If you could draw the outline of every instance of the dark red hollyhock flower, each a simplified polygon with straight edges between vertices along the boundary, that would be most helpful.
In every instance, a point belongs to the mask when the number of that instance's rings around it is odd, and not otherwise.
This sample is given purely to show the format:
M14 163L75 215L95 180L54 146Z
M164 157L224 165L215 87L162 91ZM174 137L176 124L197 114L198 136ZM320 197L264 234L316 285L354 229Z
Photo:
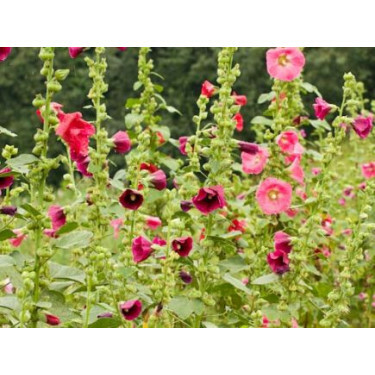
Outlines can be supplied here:
M56 102L52 102L50 106L50 107L54 113L58 115L64 113L61 109L64 106ZM44 111L45 107L44 105L42 108L37 110L36 112L37 116L42 123L44 122L44 117L43 119L42 111Z
M75 58L79 56L83 51L85 47L69 47L68 50L69 48L69 53L70 57L74 59Z
M289 265L290 261L288 257L288 253L286 253L280 250L275 250L277 251L272 252L267 255L267 261L270 267L273 272L278 274L282 274L288 271L289 271Z
M186 149L186 145L189 137L185 136L181 136L183 137L179 137L179 149L182 155L187 155Z
M333 227L332 229L333 220L331 216L327 215L322 221L321 224L323 229L329 237L330 236L333 234Z
M81 155L77 157L76 164L77 169L83 176L88 177L93 177L93 174L87 170L90 162L90 159L88 155Z
M114 147L116 152L121 154L126 153L131 149L131 142L127 132L123 131L117 131L112 138L114 143Z
M282 251L286 253L290 253L292 249L292 246L290 240L290 236L286 233L282 231L279 231L275 233L274 238L274 247L276 251Z
M243 220L233 219L230 226L229 225L228 231L240 231L243 233L245 232L247 224L245 220Z
M162 169L150 174L150 180L154 188L158 190L162 190L166 188L167 184L167 182L166 175Z
M6 215L13 216L15 215L17 211L17 207L13 206L4 206L0 208L0 213Z
M153 251L152 247L152 243L142 236L140 236L133 239L132 244L132 248L133 260L135 263L139 263L145 260L150 256Z
M259 150L259 146L256 144L243 141L239 141L238 144L238 146L241 152L245 152L249 154L257 154Z
M45 314L46 322L48 325L55 326L59 325L61 323L60 318L54 315L49 314Z
M89 138L95 134L95 127L91 124L82 119L82 115L79 111L74 113L69 113L67 114L63 113L57 114L60 122L56 129L56 134L60 136L68 145L70 150L71 157L73 161L77 161L78 159L82 159L82 156L87 156L88 154Z
M160 131L157 131L156 134L158 140L158 144L161 145L165 143L166 141L163 135Z
M159 168L153 164L149 163L141 163L140 166L140 170L146 170L150 172L151 173L155 172L159 170Z
M235 92L232 93L232 98L234 99L235 103L236 104L242 106L246 105L247 101L247 99L245 95L239 95Z
M201 92L201 96L202 95L208 98L212 97L215 91L215 89L214 85L207 80L202 84Z
M193 247L193 241L192 237L188 236L174 239L172 242L172 249L176 252L182 257L187 257L192 249Z
M188 272L184 271L180 271L179 275L182 281L186 284L190 284L193 280L193 278Z
M244 121L242 115L239 113L238 113L232 118L234 119L236 123L236 127L237 131L241 132L243 129Z
M161 246L165 246L167 243L168 242L158 236L157 236L152 240L152 244L155 244Z
M5 61L11 52L12 48L10 47L0 47L0 62L3 61Z
M185 200L180 202L180 206L182 210L182 211L187 212L193 207L193 203L189 201L188 201Z
M120 303L119 307L122 314L125 319L131 321L135 319L141 314L142 308L142 304L140 300L131 300L124 302Z
M206 215L213 211L217 209L222 208L226 205L226 201L224 195L224 191L222 186L214 186L212 187L205 187L200 189L197 195L193 197L192 201L195 207L205 215Z
M1 176L3 175L11 172L11 169L7 167L1 170L0 171L0 189L6 189L10 187L13 184L14 180L14 176L10 175L6 176Z
M143 195L139 192L135 190L131 189L126 189L122 194L119 199L120 202L123 207L126 208L133 210L136 210L142 205L143 201Z

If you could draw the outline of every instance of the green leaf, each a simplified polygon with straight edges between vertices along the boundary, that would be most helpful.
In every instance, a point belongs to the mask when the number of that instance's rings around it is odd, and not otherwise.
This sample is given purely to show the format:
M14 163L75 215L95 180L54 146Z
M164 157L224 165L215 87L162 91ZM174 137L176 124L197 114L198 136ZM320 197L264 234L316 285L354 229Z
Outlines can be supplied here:
M309 120L309 121L313 127L317 129L322 128L328 131L332 130L331 129L331 126L329 125L327 121L323 120Z
M279 280L280 278L280 276L274 273L272 273L260 277L254 280L253 280L251 284L258 285L263 285L275 282Z
M213 323L207 321L203 321L205 322L202 322L202 325L207 328L218 328L218 326Z
M161 163L168 167L170 170L175 171L180 167L180 165L179 160L171 158L171 157L166 156L161 158Z
M29 168L29 166L39 160L38 158L31 154L23 154L11 159L6 162L9 167L14 171L24 174L28 172Z
M272 120L267 118L263 116L255 116L251 121L252 124L259 124L264 125L271 126L273 122L272 121Z
M93 323L89 325L89 328L117 328L121 325L121 321L119 319L111 318L100 318Z
M227 270L231 273L236 273L246 269L249 267L244 260L239 254L235 256L224 260L219 263L219 266L222 267Z
M182 115L182 114L179 110L172 106L168 106L168 105L165 107L168 112L171 113L176 113L180 115L181 117Z
M140 99L136 98L128 98L126 102L125 107L129 109L133 107L135 105L140 104Z
M51 262L50 265L50 273L52 278L55 279L59 279L70 280L75 281L80 283L84 283L85 279L85 273L81 270L77 268L66 266L56 263Z
M36 216L40 215L40 212L37 210L31 205L27 203L26 203L22 205L21 204L21 209L22 208L26 211L30 213L31 215L35 217Z
M5 308L11 310L19 310L20 306L19 302L16 296L3 296L5 297L0 297L0 307Z
M275 92L271 91L273 92L265 93L261 94L258 99L257 103L260 104L271 101L271 100L275 98Z
M133 85L133 89L134 91L138 91L143 85L142 82L138 81L136 81Z
M6 240L10 238L13 238L17 236L12 230L8 229L3 229L5 230L0 231L0 241L2 241Z
M10 256L8 255L0 255L0 267L7 267L12 266L16 264L15 260Z
M226 273L223 277L222 276L223 280L227 282L236 288L244 292L249 295L251 294L251 293L250 289L245 286L239 279L235 278L228 273Z
M55 246L59 248L65 249L69 249L73 247L78 247L83 248L88 246L93 235L93 233L89 231L83 230L82 231L78 231L64 235L57 239L55 243Z
M317 96L322 97L321 93L318 91L317 87L307 82L303 82L301 85L302 88L304 89L309 93L315 93Z
M220 235L220 237L225 239L229 239L233 238L238 237L238 236L244 234L240 231L230 231L230 232Z
M125 115L125 124L128 129L129 129L142 122L143 118L143 116L139 114L130 114L132 113Z
M216 246L219 246L227 250L228 251L235 250L236 248L235 244L230 240L228 239L222 238L218 236L208 236L208 239L212 240Z
M154 87L157 92L162 93L164 89L162 85L154 84Z
M163 80L164 80L164 77L158 73L157 73L153 71L150 73L150 74L155 76Z
M203 302L197 299L190 299L186 297L182 296L177 296L172 299L168 305L168 309L175 313L179 317L184 320L186 319L194 313L200 316L203 312L204 306Z
M60 235L68 233L74 230L78 227L78 223L76 222L69 222L71 223L67 223L59 229L56 233L58 235Z
M17 137L17 134L16 134L5 128L1 126L0 127L0 134L4 134L9 136L12 137Z

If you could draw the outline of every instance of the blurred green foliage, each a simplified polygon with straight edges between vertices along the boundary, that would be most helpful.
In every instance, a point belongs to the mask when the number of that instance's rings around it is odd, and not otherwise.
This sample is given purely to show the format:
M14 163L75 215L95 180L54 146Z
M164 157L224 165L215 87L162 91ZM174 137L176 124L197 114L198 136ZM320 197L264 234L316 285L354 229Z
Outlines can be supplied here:
M155 71L163 76L164 80L154 76L154 81L164 86L163 96L169 104L180 110L183 115L165 114L162 124L170 126L173 138L194 132L194 125L191 119L196 112L195 102L199 96L201 83L207 79L214 82L216 75L216 61L218 48L153 48L152 55L155 65ZM14 48L8 59L0 65L0 125L9 129L18 134L17 138L10 139L5 135L0 138L0 146L9 143L16 145L22 153L29 153L33 146L33 135L40 124L31 103L36 94L44 91L43 80L39 72L42 64L38 58L38 48ZM305 79L319 88L324 98L329 102L338 104L341 99L342 76L344 72L350 71L363 81L368 91L368 97L373 97L375 88L375 57L374 48L306 48L304 52L306 56ZM109 84L109 90L106 96L108 112L113 119L106 123L110 134L124 128L125 102L127 98L138 96L133 90L133 84L137 79L137 48L130 48L123 53L115 48L107 48L108 68L107 80ZM239 138L251 139L250 120L263 111L264 107L257 104L257 98L261 93L270 91L271 81L265 67L265 48L240 48L236 55L236 62L240 63L241 76L236 84L237 93L246 95L249 103L242 110L246 125L243 133L237 134ZM63 90L56 95L56 101L62 103L66 112L82 111L86 120L93 120L93 110L82 108L89 104L87 94L92 82L87 76L87 68L82 55L76 59L70 59L67 48L58 48L55 60L55 68L70 68L70 73L63 85ZM55 155L63 151L62 144L53 140L50 145L51 154ZM123 165L123 157L116 155L113 159L118 166ZM57 182L56 174L51 180ZM175 149L171 148L169 152L174 153Z

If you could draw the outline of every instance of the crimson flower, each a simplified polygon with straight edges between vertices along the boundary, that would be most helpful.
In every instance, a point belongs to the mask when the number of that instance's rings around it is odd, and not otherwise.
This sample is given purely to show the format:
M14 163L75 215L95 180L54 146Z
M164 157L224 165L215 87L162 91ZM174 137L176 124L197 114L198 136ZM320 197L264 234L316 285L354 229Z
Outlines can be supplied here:
M187 257L192 249L193 247L193 241L192 237L188 236L183 237L177 238L172 241L172 249L178 254L182 257Z
M222 186L218 185L219 186L208 187L204 187L200 189L197 195L193 197L192 201L195 207L205 215L206 215L213 211L217 209L222 208L226 205L226 201L224 195L224 190Z
M119 199L120 202L123 207L132 210L137 210L142 204L144 199L142 194L139 192L135 190L131 189L126 189L122 194Z

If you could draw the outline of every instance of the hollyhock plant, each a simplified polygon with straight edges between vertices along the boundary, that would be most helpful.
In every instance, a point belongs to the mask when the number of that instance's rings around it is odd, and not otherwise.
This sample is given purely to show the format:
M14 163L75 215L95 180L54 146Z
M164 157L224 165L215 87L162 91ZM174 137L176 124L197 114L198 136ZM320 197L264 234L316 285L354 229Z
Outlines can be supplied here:
M151 230L155 230L159 227L161 226L162 222L159 217L149 216L146 219L146 223L147 227L151 229Z
M122 194L119 199L120 202L123 207L132 210L137 210L142 204L144 199L142 194L139 191L131 189L126 189Z
M256 195L256 199L262 211L267 215L276 214L284 212L290 208L292 199L292 188L290 184L282 180L273 177L269 177L260 183L257 190Z
M247 101L247 99L245 95L239 95L235 92L232 93L232 97L234 100L235 104L242 106L246 105Z
M13 206L4 206L0 207L0 214L11 216L14 216L17 212L17 207Z
M9 241L12 246L17 248L18 247L22 244L23 240L27 237L27 234L25 234L19 229L14 229L13 232L16 236L17 237L11 238L10 237Z
M286 253L290 253L292 249L291 241L290 236L286 233L282 231L279 231L275 233L274 238L274 247L275 251L281 251Z
M14 181L14 177L13 175L9 175L12 171L11 169L7 167L0 170L0 190L6 189L10 187L13 183Z
M249 154L254 154L258 153L259 149L259 147L257 144L243 141L239 141L238 144L237 144L241 152L245 152Z
M0 47L0 62L5 61L7 59L11 52L12 48L10 47Z
M167 186L167 180L165 172L162 170L158 170L158 171L151 173L149 177L150 177L150 181L154 188L160 191L160 190L164 190Z
M57 316L50 314L45 314L46 323L51 326L57 326L61 324L60 318Z
M183 237L177 238L172 241L172 248L176 253L182 257L187 257L192 249L193 247L193 241L192 237L188 236Z
M87 155L78 155L75 160L77 169L82 175L89 178L93 177L93 175L90 171L89 173L88 169L90 161L90 157Z
M151 248L152 243L144 237L143 236L139 236L132 240L132 248L133 260L135 263L139 263L145 260L150 256L153 251L152 246Z
M228 229L229 232L234 231L241 231L243 234L246 230L247 224L246 220L233 219Z
M129 300L125 302L120 303L119 306L121 313L126 320L131 321L135 319L141 314L142 310L142 305L141 301L137 299L138 300Z
M189 137L185 136L181 136L183 137L179 137L179 149L181 153L181 154L186 156L187 154L186 149L186 145Z
M158 236L157 236L152 240L152 244L154 244L160 246L164 246L168 243L165 240Z
M367 179L371 179L371 178L375 177L375 162L371 162L363 164L362 163L361 168L363 176Z
M210 99L215 92L215 87L212 83L207 80L202 84L201 93L201 95L206 97Z
M300 162L299 158L296 158L288 169L291 177L292 178L301 185L304 185L304 175L305 177L304 171L300 163Z
M85 47L69 47L69 54L71 58L75 59L77 57L84 51Z
M367 117L360 115L355 118L352 126L357 135L361 138L364 139L368 137L371 131L373 126L372 121L373 123L373 117L372 115Z
M63 105L60 104L56 102L52 102L50 106L50 107L55 114L57 115L65 113L62 110ZM43 114L42 114L45 109L45 106L41 107L43 108L37 110L36 113L38 118L41 122L42 124L44 121Z
M333 227L332 229L333 220L331 216L327 215L323 218L323 219L321 223L322 227L328 236L331 236L333 233Z
M266 54L267 70L270 76L276 79L283 81L291 81L299 76L305 64L305 58L302 52L297 48L290 47L286 48L281 48L269 49Z
M282 152L289 154L302 154L303 152L303 147L300 145L298 135L295 131L284 131L276 137L276 141Z
M159 168L155 165L151 163L141 163L140 166L140 170L146 170L150 172L151 173L153 173L159 170Z
M129 152L131 148L131 142L127 132L123 131L117 131L112 138L114 144L114 148L117 153L123 154Z
M51 205L48 211L48 214L51 220L52 224L52 229L45 229L44 233L48 236L52 237L56 237L56 233L60 228L66 224L66 217L64 211L62 207L57 205Z
M124 223L124 220L122 218L119 218L111 220L110 224L113 228L114 232L114 237L116 240L119 236L120 230Z
M192 202L197 209L205 215L206 215L213 211L217 209L222 208L226 205L226 201L224 195L224 190L222 186L213 186L211 187L204 187L200 189L197 195L193 197Z
M332 106L323 99L319 97L317 97L313 106L315 112L315 116L319 119L322 120L326 119L325 118L331 110L332 108Z
M277 274L284 274L284 273L289 271L289 265L290 261L287 253L283 251L277 250L275 250L275 251L268 254L267 257L267 261L272 271L273 272Z
M235 120L236 126L236 130L240 132L243 130L244 122L242 115L239 113L237 113L233 118L234 122Z
M242 169L244 173L249 174L253 174L257 175L261 173L264 169L267 163L268 158L269 154L267 149L262 147L258 147L258 151L254 154L250 154L246 152L242 152L241 154L242 164Z

